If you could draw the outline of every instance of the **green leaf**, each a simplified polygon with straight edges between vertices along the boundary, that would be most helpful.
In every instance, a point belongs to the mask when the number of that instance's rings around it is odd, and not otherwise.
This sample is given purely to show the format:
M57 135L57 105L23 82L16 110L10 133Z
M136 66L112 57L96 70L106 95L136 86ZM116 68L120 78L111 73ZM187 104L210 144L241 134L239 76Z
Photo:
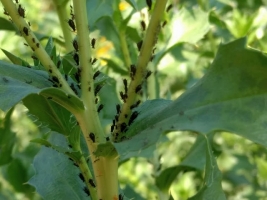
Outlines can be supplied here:
M89 0L91 1L87 1L87 8L88 18L89 26L94 26L96 21L100 18L106 16L112 17L113 13L112 1L104 0Z
M245 48L246 40L247 39L243 38L227 44L221 45L211 67L204 77L196 84L177 99L164 107L160 107L161 105L154 105L153 110L149 116L138 121L138 125L134 123L130 126L128 133L132 138L115 145L116 149L121 155L125 155L131 152L136 152L149 146L156 142L159 135L163 132L169 130L190 130L202 133L209 133L216 130L219 131L223 130L235 133L257 143L267 146L267 137L266 133L267 123L266 115L267 75L266 65L267 59L261 52ZM146 109L140 109L140 118L143 113L147 113ZM130 145L134 142L135 145Z
M73 121L70 121L71 117L71 113L65 109L61 106L48 99L36 94L32 94L23 99L23 103L28 109L31 114L37 117L40 122L47 124L50 129L64 135L69 135L71 132L73 126L77 123Z
M7 20L4 18L0 17L0 23L1 25L0 30L11 31L16 31L16 29L14 25L11 21Z
M226 198L221 185L222 176L217 164L216 160L211 149L211 147L208 140L206 136L204 136L206 140L207 149L206 152L206 156L207 156L205 173L204 184L200 191L194 196L188 199L191 200L197 200L201 199L210 200L226 200Z
M79 174L80 172L78 168L76 168L68 158L68 157L50 148L42 147L40 151L36 156L33 162L33 164L35 171L35 175L30 179L28 183L36 188L36 191L40 194L43 199L63 199L82 200L89 199L83 189L86 185L79 178ZM59 146L67 146L65 138L61 135L53 134L49 141L50 142Z
M0 127L0 166L3 165L4 165L12 161L12 153L14 145L16 141L16 137L15 133L11 130L12 124L11 120L11 116L13 112L13 109L10 109L7 113L4 119L4 127Z
M206 160L206 153L205 155L206 147L206 142L205 138L201 135L198 135L198 136L195 142L188 153L185 158L179 165L168 168L162 171L160 175L156 178L156 184L159 189L163 191L168 192L169 189L174 180L176 179L179 173L186 171L188 171L203 170L205 166Z
M64 107L71 112L74 113L79 111L84 110L84 106L82 101L76 96L71 94L67 94L63 91L59 89L55 88L49 88L42 90L39 94L51 100L56 102Z
M30 66L29 63L28 63L22 59L5 50L3 49L2 48L3 53L7 56L12 63L18 65L23 65Z
M195 43L202 38L208 32L209 28L209 13L203 11L199 8L197 7L191 8L187 8L183 7L183 8L178 11L180 12L175 12L175 13L172 20L171 19L171 24L167 27L170 27L170 30L168 30L168 33L171 33L171 37L168 46L172 46L178 42L184 42Z

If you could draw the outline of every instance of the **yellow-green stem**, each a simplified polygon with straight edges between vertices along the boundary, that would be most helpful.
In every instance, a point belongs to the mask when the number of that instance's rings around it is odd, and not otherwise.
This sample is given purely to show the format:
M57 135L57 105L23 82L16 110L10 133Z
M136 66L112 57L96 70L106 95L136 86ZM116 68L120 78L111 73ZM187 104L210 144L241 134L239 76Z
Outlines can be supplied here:
M40 42L33 33L30 29L29 25L26 22L24 18L19 15L16 5L10 0L1 0L2 3L6 11L8 12L14 23L18 28L21 34L24 38L44 67L45 67L47 71L49 71L51 76L53 76L57 77L62 86L61 85L61 89L62 89L68 93L75 95L74 93L57 68L53 62L50 57L40 43Z
M123 53L124 61L127 68L129 68L132 63L128 48L127 42L126 40L125 31L123 30L122 29L119 33L120 40L122 53Z
M73 47L72 46L72 37L71 33L70 28L67 22L70 17L71 16L67 14L67 8L66 10L67 1L66 1L62 3L62 1L54 0L53 0L59 19L61 27L65 40L65 47L67 52L68 52L72 51Z
M95 157L94 153L98 143L102 143L105 142L105 134L101 126L96 107L95 102L94 86L93 77L93 73L92 64L90 63L91 55L91 51L86 7L86 0L73 0L75 19L76 24L79 48L79 52L81 71L81 92L82 90L81 98L83 101L85 108L83 112L76 116L85 138L88 146L96 180L98 199L109 200L116 198L118 195L118 180L117 176L118 164L118 160L114 158ZM89 136L92 132L95 136L95 142L92 141Z
M146 71L147 65L150 60L152 53L153 48L157 40L157 37L159 33L161 27L160 24L161 19L165 10L166 4L168 0L157 0L146 32L143 42L139 57L138 58L136 66L136 74L133 81L131 81L131 82L128 89L128 97L126 103L123 104L120 116L119 115L119 120L117 124L122 124L125 120L125 114L127 114L128 115L131 111L129 107L135 103L136 97L137 95L135 91L138 85L141 85L143 81Z

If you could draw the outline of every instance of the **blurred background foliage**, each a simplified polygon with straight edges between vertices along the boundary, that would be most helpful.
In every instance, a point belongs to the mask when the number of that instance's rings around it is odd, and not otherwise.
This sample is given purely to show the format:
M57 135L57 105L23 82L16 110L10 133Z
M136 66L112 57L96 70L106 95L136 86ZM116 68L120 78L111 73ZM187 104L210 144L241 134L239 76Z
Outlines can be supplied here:
M161 98L174 99L199 80L209 67L221 42L228 42L247 35L249 46L267 52L267 37L266 33L267 19L267 0L172 0L173 7L169 13L164 16L167 23L160 35L154 59L149 65L156 75L156 84L157 91L153 94L149 94L146 98ZM228 200L267 199L267 174L266 149L243 138L229 133L224 132L215 134L213 145L214 152L217 156L218 165L223 175L223 187ZM0 200L9 199L14 200L41 199L27 182L34 174L31 164L40 147L29 140L36 138L46 138L49 131L34 124L27 115L27 109L21 105L17 105L10 118L7 113L0 112L0 131L8 131L11 136L16 135L15 146L12 150L12 157L0 162L1 166L0 187ZM189 132L172 132L163 135L156 146L152 156L145 158L132 158L121 164L119 170L119 176L121 187L127 194L132 193L135 199L163 199L167 196L156 187L154 178L163 170L178 164L183 160L196 139L196 134ZM101 59L96 68L107 74L115 80L118 89L122 87L121 76L126 76L125 62L120 50L119 33L113 30L120 30L115 11L112 24L109 18L100 18L95 25L90 20L91 37L98 37L96 49L94 52L95 56ZM19 2L25 7L27 20L31 21L31 27L34 32L53 37L58 39L57 48L59 53L63 55L67 53L61 45L63 38L53 2L48 0L43 1L25 0ZM132 61L136 60L137 54L136 45L133 41L139 42L143 35L140 25L140 20L148 21L148 13L145 1L127 1L130 2L137 2L139 12L133 12L131 5L122 0L116 12L121 12L124 19L131 14L126 33L127 42L131 41L128 45ZM169 192L176 199L184 200L195 194L201 186L203 178L203 171L199 170L179 174ZM0 47L32 63L31 52L23 43L23 39L15 31L6 31L0 21ZM8 61L5 55L0 51L0 59ZM1 20L8 18L1 13ZM44 38L41 43L45 44L47 40Z

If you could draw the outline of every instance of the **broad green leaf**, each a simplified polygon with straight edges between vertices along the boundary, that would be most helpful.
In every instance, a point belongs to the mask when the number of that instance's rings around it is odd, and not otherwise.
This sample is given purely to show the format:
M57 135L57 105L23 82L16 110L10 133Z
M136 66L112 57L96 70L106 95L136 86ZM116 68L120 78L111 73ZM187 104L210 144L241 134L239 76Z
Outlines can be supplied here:
M70 120L71 118L71 113L65 109L61 106L48 99L36 94L32 94L23 99L23 103L28 109L31 114L37 117L39 121L45 124L47 124L50 129L64 135L68 135L71 133L72 127L76 125L76 122Z
M192 8L187 8L183 7L183 8L178 11L180 12L175 12L175 13L171 22L169 26L171 30L167 31L172 34L168 45L169 47L179 42L186 42L195 43L202 38L208 32L209 28L209 21L208 17L209 13L207 13L196 7Z
M13 110L14 109L10 109L7 113L4 119L3 127L0 127L0 166L3 165L4 165L12 161L12 153L14 145L16 141L16 136L14 132L11 129L12 126L11 117Z
M83 102L76 96L71 94L67 94L63 91L59 89L55 88L48 88L43 90L39 93L39 94L51 100L56 102L64 107L68 110L74 113L79 111L84 110Z
M159 189L166 192L168 191L173 181L176 179L178 174L185 171L203 170L205 166L206 158L206 153L205 155L206 149L206 141L204 137L200 135L199 135L188 153L185 158L179 165L168 168L161 172L161 174L157 177L156 178L156 184Z
M102 17L104 16L108 16L111 17L113 13L113 10L112 1L102 0L89 0L91 1L87 1L87 8L88 18L89 26L94 26L96 21Z
M79 177L80 172L78 168L74 166L67 156L54 150L50 148L42 147L40 151L36 156L33 162L33 164L35 171L35 175L27 182L31 185L34 186L43 199L62 199L83 200L90 199L87 195L83 190L85 185ZM49 141L55 145L67 147L66 140L62 135L53 134Z
M218 131L223 130L237 134L257 143L267 146L266 124L267 124L266 112L267 78L267 58L261 52L244 47L247 39L243 38L227 44L221 45L215 58L209 70L201 80L177 99L163 108L156 109L159 105L153 106L154 112L137 124L133 123L130 127L128 133L132 138L115 145L119 154L124 155L132 151L136 152L153 144L157 141L157 137L163 132L167 130L190 130L203 133L208 133L216 130ZM141 114L147 112L145 109L140 109ZM134 142L137 145L130 145Z
M220 171L217 165L217 163L208 140L206 136L204 136L206 139L206 148L207 146L206 154L207 158L206 163L205 173L204 184L199 192L194 196L188 199L191 200L197 200L201 199L210 200L226 200L226 197L222 189L221 183L222 179L222 176Z
M13 23L10 21L4 18L0 17L0 23L1 25L0 30L12 31L16 31L16 29Z

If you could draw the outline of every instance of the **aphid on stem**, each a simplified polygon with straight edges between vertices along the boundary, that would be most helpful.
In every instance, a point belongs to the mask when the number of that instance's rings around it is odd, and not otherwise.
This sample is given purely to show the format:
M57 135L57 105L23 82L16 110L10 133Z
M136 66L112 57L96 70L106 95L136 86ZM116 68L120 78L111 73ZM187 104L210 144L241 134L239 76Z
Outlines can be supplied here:
M129 127L137 117L139 113L136 111L134 111L131 115L128 123Z
M97 62L97 58L93 58L95 59L90 59L90 61L92 65L95 64L96 60Z
M95 143L95 134L91 132L90 131L89 138L93 141L91 142Z
M167 21L165 20L162 25L162 28L164 28L167 23Z
M79 55L76 53L74 53L73 58L77 65L79 65Z
M136 94L137 93L142 89L142 85L138 85L135 90Z
M146 79L153 73L149 70L150 71L147 71L145 78Z
M83 188L83 190L88 196L90 196L90 192L86 186Z
M19 15L24 18L25 18L25 10L26 9L22 8L21 4L19 4L18 11Z
M142 47L143 41L142 40L138 42L137 45L139 51L140 51Z
M89 179L89 182L91 186L95 188L96 186L93 180L94 179Z
M143 20L140 22L142 29L142 31L145 31L146 29L146 24Z
M166 13L167 11L168 13L173 6L171 3L166 9Z
M101 72L98 70L94 73L93 78L94 80L99 76Z
M96 39L94 37L91 41L91 45L94 50L95 47Z
M102 104L100 104L97 110L98 113L103 109L104 105Z
M73 43L73 46L77 53L79 50L78 44L77 40L73 40L72 45Z
M152 0L146 0L147 6L148 6L148 10L151 10L152 4Z
M96 86L95 89L94 93L95 95L96 96L103 86L103 85L100 84Z
M118 114L122 111L119 109L121 109L119 104L117 104L116 107L117 114Z
M131 65L130 68L130 74L131 80L134 80L134 77L136 73L136 66L135 65Z
M74 22L73 19L69 19L68 22L69 25L72 29L74 33L76 31L76 27Z
M124 88L125 92L126 95L128 91L127 80L128 79L123 79Z
M26 36L30 35L29 34L29 31L27 27L23 27L23 31Z
M4 14L8 16L9 16L9 14L5 9L4 7Z
M79 173L79 177L84 183L85 181L85 179L82 173Z

